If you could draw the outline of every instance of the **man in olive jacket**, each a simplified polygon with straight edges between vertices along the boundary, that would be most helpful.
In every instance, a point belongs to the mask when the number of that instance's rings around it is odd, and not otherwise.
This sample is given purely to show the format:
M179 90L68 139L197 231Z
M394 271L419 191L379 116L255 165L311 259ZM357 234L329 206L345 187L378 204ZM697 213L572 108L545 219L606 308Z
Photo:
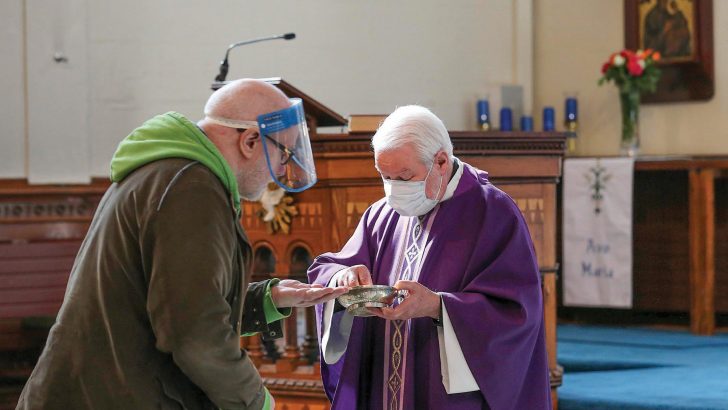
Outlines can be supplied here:
M281 337L280 319L291 313L289 307L308 306L338 297L343 291L289 280L249 283L252 248L239 222L240 198L256 199L272 179L266 164L263 144L269 143L256 128L235 129L210 121L209 117L251 121L259 115L290 107L289 99L274 87L256 80L238 80L213 93L205 108L206 118L195 124L176 112L157 116L136 129L119 146L111 164L112 184L101 201L73 267L63 303L39 361L21 395L17 409L261 409L273 403L247 353L239 348L239 335L259 331L266 338Z

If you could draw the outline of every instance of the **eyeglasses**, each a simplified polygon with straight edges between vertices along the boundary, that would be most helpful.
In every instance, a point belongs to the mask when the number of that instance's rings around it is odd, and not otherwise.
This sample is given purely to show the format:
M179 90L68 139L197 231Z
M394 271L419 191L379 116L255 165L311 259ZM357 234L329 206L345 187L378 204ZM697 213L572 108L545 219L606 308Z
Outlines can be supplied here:
M295 156L294 152L284 145L273 138L264 134L260 134L269 141L278 149L283 153L283 157L281 161L281 165L287 165L293 158L295 162ZM247 130L244 128L237 128L236 130L239 132L243 132Z
M290 161L290 160L295 158L295 154L289 148L277 141L273 138L265 134L264 137L271 142L283 153L283 157L280 165L287 165Z

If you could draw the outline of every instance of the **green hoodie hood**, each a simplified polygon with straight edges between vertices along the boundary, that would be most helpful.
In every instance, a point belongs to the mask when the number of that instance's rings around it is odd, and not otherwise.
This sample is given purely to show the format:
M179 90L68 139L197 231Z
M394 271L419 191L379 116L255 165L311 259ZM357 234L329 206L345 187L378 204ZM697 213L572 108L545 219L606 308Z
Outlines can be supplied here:
M119 145L111 161L111 182L118 182L122 180L133 171L147 164L158 160L170 158L183 158L197 161L209 168L220 180L228 192L236 212L240 214L240 200L237 182L235 176L227 162L217 148L197 126L182 115L173 111L157 116L147 121L124 139Z

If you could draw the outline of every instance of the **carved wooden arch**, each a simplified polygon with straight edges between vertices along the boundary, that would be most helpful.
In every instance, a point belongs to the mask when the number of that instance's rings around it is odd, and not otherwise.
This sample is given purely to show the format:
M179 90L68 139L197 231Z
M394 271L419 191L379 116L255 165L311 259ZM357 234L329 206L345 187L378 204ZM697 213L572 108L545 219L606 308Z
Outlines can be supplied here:
M290 242L287 247L286 252L286 259L290 261L293 255L293 251L297 248L304 248L309 254L314 255L315 253L311 245L300 239L295 240Z
M294 262L294 252L298 249L302 249L307 252L311 260L313 260L315 254L312 248L309 244L304 241L300 240L293 240L288 246L286 252L286 260L289 266L289 270L293 268ZM295 273L293 272L289 272L289 275Z
M277 251L275 246L270 242L265 240L261 240L255 242L252 247L253 249L253 275L257 280L264 279L263 277L258 278L254 276L261 276L267 277L270 275L276 276L275 273L277 269L280 264L280 259ZM273 266L271 271L267 272L258 272L255 265L257 253L263 248L267 249L271 254L273 258Z

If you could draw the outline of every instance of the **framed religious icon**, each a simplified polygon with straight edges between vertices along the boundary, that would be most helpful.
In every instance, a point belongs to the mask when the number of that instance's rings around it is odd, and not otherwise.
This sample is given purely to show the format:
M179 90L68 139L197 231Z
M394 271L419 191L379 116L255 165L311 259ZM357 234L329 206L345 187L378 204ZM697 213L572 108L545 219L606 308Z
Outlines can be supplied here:
M641 102L648 103L708 100L714 96L713 16L712 0L625 0L625 47L632 50L645 49L652 49L660 52L661 58L658 64L662 73L655 94L643 94Z

